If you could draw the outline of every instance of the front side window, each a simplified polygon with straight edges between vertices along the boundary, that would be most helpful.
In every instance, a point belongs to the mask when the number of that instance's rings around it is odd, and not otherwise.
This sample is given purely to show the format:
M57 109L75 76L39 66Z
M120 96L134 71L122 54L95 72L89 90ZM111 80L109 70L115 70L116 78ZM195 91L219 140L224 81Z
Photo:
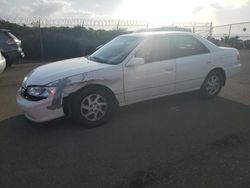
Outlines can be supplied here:
M109 64L118 64L122 62L135 48L142 40L142 38L141 37L127 36L119 36L114 39L99 49L91 55L88 58L91 60L102 63Z
M197 39L192 36L184 35L175 35L177 36L173 36L174 42L174 49L175 55L174 55L176 58L190 56L202 54L209 53L210 51Z
M170 37L158 37L156 38L148 39L139 50L136 54L135 56L138 57L144 58L146 64L147 63L162 61L167 60L172 58L171 41Z

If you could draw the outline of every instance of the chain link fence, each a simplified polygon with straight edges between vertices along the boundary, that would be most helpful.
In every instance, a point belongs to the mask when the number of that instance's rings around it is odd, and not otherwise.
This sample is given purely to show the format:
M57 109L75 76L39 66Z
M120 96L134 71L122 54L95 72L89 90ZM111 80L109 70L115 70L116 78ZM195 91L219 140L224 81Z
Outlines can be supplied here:
M250 38L250 22L244 22L240 23L228 24L226 25L214 26L212 30L212 36L217 39L228 37L229 38L235 37L239 37L239 39L244 40L249 40Z
M122 20L92 19L70 18L21 17L8 16L10 17L0 17L0 22L3 21L8 28L8 23L12 23L17 24L17 27L12 24L9 25L12 31L20 37L26 55L26 59L37 59L44 60L60 58L60 59L73 57L88 54L95 49L95 47L108 41L114 37L120 34L137 31L161 31L170 30L189 31L200 34L205 37L211 37L212 31L212 23L208 22L181 22L167 23L159 25L145 21L137 20ZM61 53L61 51L65 51L65 53Z
M215 25L212 29L212 36L210 39L212 42L219 46L228 46L233 47L239 49L250 49L250 22L242 22L240 23L236 23L224 25L216 26Z
M189 31L200 34L204 37L208 38L214 43L219 46L231 46L240 49L250 49L250 22L246 22L215 26L210 22L179 22L160 24L156 24L140 20L122 20L94 19L72 18L63 18L29 17L10 16L8 17L0 17L0 20L6 21L9 23L14 23L20 26L27 26L22 28L26 28L23 34L24 47L29 45L30 46L34 45L34 42L39 45L40 52L37 56L41 56L41 59L47 58L49 53L47 49L50 47L48 39L55 40L63 39L69 43L78 43L73 46L78 45L80 49L83 48L85 53L95 46L90 47L94 40L97 46L100 42L104 42L119 34L137 31L153 31L172 30ZM87 39L85 35L81 34L81 40L79 40L71 34L78 31L76 31L75 27L80 27L81 30L92 28L88 32L93 34L92 42ZM35 53L33 52L31 47L27 47L27 55L34 56ZM95 30L103 30L103 31L100 37L94 36ZM59 27L67 27L66 30L62 28ZM29 29L30 33L25 34ZM64 32L58 32L59 30L63 30ZM71 30L71 32L65 33L65 32ZM106 32L113 31L109 34ZM16 28L16 32L20 31ZM84 40L83 44L79 44ZM105 40L101 39L105 37Z
M212 22L178 22L161 24L159 25L145 21L137 20L128 20L102 19L104 20L96 19L69 18L56 18L36 17L32 17L6 16L4 17L0 17L0 21L1 20L7 21L11 23L15 23L19 25L25 25L31 27L39 27L43 28L50 27L72 27L79 26L87 28L91 28L96 30L100 29L107 30L117 30L121 29L129 31L134 31L143 29L147 29L163 27L184 28L191 30L193 32L200 34L205 37L213 37L218 39L228 37L228 38L238 36L243 40L250 39L250 22L246 22L215 26L212 25Z
M0 21L1 20L7 21L11 23L15 23L19 25L23 25L31 27L39 27L43 28L50 27L74 27L79 26L87 28L91 28L96 30L100 29L107 30L120 30L135 31L145 29L157 28L161 27L183 28L191 30L193 32L198 33L206 37L211 35L212 23L204 22L181 22L167 23L159 25L151 23L146 21L136 20L115 20L109 19L111 20L103 19L104 20L96 19L92 19L70 18L49 18L41 17L43 18L35 17L17 17L9 16L7 17L0 17Z

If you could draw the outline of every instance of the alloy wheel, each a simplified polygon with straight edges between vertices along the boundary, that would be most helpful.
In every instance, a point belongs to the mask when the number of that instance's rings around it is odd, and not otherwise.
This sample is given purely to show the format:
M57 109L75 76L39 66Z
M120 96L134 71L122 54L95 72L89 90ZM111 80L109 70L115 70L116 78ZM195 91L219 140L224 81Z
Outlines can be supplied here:
M84 116L87 120L91 121L95 121L99 120L104 117L107 111L108 107L108 105L106 99L102 96L98 94L92 94L87 96L82 100L81 105L81 112L82 116Z

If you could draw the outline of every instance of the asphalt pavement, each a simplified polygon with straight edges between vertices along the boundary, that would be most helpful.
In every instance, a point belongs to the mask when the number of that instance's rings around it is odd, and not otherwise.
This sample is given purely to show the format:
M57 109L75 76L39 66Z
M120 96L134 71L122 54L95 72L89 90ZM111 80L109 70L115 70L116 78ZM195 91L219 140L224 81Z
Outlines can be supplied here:
M84 188L93 187L124 188L131 187L202 188L250 188L250 56L250 51L241 51L241 57L243 66L240 75L228 80L219 97L212 100L202 100L196 92L177 95L127 106L120 109L110 121L103 126L91 129L87 129L75 123L70 119L60 119L40 124L29 121L22 115L15 103L16 92L25 74L39 64L29 64L15 65L0 76L0 188L68 188L79 187Z

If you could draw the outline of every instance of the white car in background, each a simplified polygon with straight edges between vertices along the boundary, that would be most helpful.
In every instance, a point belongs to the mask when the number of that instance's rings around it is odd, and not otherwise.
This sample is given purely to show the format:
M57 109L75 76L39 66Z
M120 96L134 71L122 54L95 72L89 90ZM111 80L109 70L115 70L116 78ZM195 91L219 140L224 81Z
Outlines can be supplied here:
M4 57L2 55L0 51L0 73L1 73L5 70L6 66L6 61Z
M184 32L149 32L145 33L136 33L123 35L119 36L108 43L86 58L77 58L56 62L41 66L35 69L26 76L17 95L17 102L25 115L31 120L38 122L42 122L65 116L72 116L82 124L88 126L97 126L107 121L118 106L121 106L164 96L196 90L199 90L203 97L210 98L217 96L221 89L225 84L227 79L237 73L241 68L239 52L235 49L218 47L200 36L192 33Z

